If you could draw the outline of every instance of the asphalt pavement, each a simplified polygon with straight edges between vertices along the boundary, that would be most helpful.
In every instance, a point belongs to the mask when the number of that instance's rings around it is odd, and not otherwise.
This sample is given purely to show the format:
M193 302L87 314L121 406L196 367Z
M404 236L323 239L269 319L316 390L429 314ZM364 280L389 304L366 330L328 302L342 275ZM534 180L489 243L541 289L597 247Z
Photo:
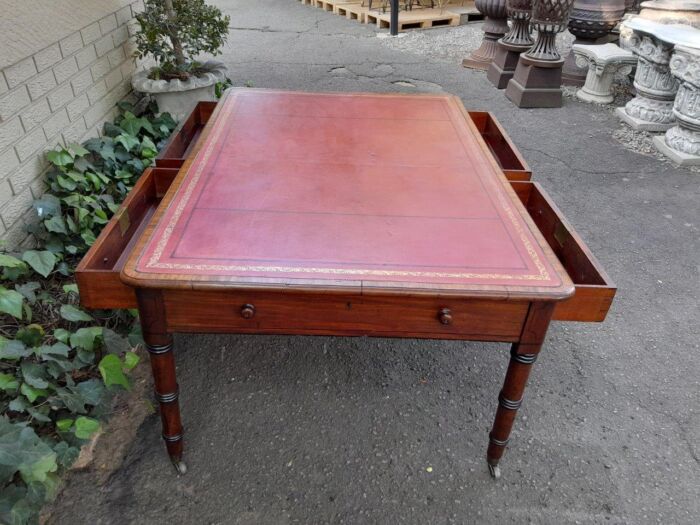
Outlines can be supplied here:
M620 288L604 324L554 323L533 373L502 467L503 478L491 480L484 461L487 438L508 359L508 345L390 339L307 337L177 335L176 348L189 473L178 477L165 455L157 414L145 418L115 471L102 483L93 469L72 474L49 522L57 524L287 524L296 523L395 524L521 524L695 524L700 522L700 307L700 174L626 148L612 136L622 125L609 110L567 99L561 109L520 110L489 84L483 73L464 69L457 63L402 49L399 43L386 44L376 30L291 0L217 0L233 21L224 56L235 84L309 91L448 92L460 96L468 109L493 111L534 170L535 175L581 235Z

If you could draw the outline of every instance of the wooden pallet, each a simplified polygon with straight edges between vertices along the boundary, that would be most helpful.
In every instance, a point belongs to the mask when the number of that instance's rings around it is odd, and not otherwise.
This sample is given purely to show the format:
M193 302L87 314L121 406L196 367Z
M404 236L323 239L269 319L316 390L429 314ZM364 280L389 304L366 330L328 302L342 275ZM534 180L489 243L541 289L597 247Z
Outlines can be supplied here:
M362 3L362 0L334 0L333 5L333 13L342 16L349 18L347 11L349 7L358 6Z
M399 14L399 31L404 31L414 29L424 29L437 27L456 26L460 24L460 15L453 13L446 9L415 9L411 11L401 11ZM390 29L390 13L384 13L373 10L366 15L366 23L374 23L380 28Z
M399 14L399 31L403 31L415 29L423 29L458 25L462 22L483 19L482 15L475 9L473 0L453 0L453 6L447 6L442 9L434 8L422 8L417 6L411 11L401 10ZM381 9L381 1L375 0L372 11L366 5L366 0L298 0L306 5L311 5L361 23L375 24L382 29L388 29L390 25L390 13ZM450 7L455 8L453 12Z
M361 23L367 23L366 17L369 11L368 7L362 5L362 3L354 3L352 4L345 4L344 10L346 18L353 20L356 20ZM341 14L340 11L339 9L339 14Z
M312 5L313 5L326 11L333 12L334 1L322 0L312 0Z

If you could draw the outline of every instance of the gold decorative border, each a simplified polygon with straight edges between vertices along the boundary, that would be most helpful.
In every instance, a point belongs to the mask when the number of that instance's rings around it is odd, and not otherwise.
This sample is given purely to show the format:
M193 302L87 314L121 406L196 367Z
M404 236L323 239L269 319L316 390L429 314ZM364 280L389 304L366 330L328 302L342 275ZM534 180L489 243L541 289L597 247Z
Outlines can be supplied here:
M165 229L146 265L150 269L187 270L272 273L306 273L313 274L387 276L468 279L483 279L545 281L550 279L549 274L512 209L511 204L507 199L504 191L497 191L500 203L515 229L526 250L539 272L538 274L461 273L443 272L358 269L250 265L246 266L234 265L164 263L159 261L185 208L191 197L218 142L225 127L226 122L238 101L240 94L232 99L224 102L225 106L218 117L208 145L196 160L196 168ZM156 228L154 235L159 232Z

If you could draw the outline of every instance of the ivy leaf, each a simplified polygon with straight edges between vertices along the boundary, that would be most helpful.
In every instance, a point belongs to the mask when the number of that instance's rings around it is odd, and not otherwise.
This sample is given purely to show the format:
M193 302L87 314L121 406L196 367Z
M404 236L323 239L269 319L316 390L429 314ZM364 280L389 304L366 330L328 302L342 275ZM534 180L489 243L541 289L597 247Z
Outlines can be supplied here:
M29 523L36 510L32 505L27 496L27 487L10 484L0 489L0 522L15 525L23 525Z
M23 383L20 388L20 392L32 403L40 397L48 397L48 391L44 389L36 388L31 387L28 383Z
M49 275L54 268L56 261L56 257L51 251L40 251L30 250L23 253L22 258L27 263L38 273L45 277Z
M96 239L95 233L90 230L88 230L81 233L81 237L86 244L88 246L92 246Z
M15 257L5 254L0 253L0 267L9 268L21 268L26 267L25 263L19 259Z
M8 406L9 410L16 412L21 413L25 412L30 405L29 404L24 396L19 396L11 401Z
M100 424L98 420L83 416L79 416L75 421L75 428L74 433L77 438L82 439L89 439L93 434L99 430Z
M46 228L49 232L59 233L67 235L68 233L64 219L59 215L54 215L49 219L43 222Z
M71 427L73 425L74 421L73 419L61 419L56 422L56 426L58 430L63 432L68 431Z
M50 410L49 406L44 405L40 407L27 407L27 411L30 416L34 419L43 423L47 423L52 421L48 414Z
M57 460L60 465L64 468L70 468L78 458L80 450L76 447L70 446L66 441L61 441L54 446L54 451L57 455ZM72 425L73 420L70 420Z
M14 361L31 355L31 350L27 349L21 341L15 340L7 340L3 341L0 341L0 359L4 359Z
M91 380L84 381L80 383L75 387L82 397L86 404L94 406L98 405L101 401L106 391L104 385L97 379L89 379Z
M42 366L25 360L21 365L21 371L25 383L34 388L40 390L44 390L50 385L45 379L45 371ZM30 401L34 401L31 397Z
M58 397L65 405L67 409L71 412L79 414L83 414L87 412L84 399L77 393L65 388L58 388L56 391Z
M48 152L46 156L48 161L52 164L58 167L63 167L68 165L72 163L73 158L67 150L63 149Z
M15 289L26 298L29 303L33 305L36 301L36 296L35 292L41 287L40 283L33 281L19 285L15 285Z
M71 348L64 343L60 341L52 345L44 345L38 348L36 352L39 355L43 357L48 356L53 356L68 357Z
M119 385L128 390L130 387L128 380L122 369L122 362L115 354L108 354L102 358L98 366L104 382L105 386Z
M127 113L127 115L121 122L120 126L127 134L132 136L136 136L140 130L142 126L142 119L133 117L133 114Z
M74 322L89 321L93 320L92 316L91 316L82 310L72 305L65 304L60 307L60 314L62 318L68 321Z
M77 295L79 294L79 290L77 284L75 283L70 283L72 284L67 284L62 287L64 292L67 293L73 293Z
M70 340L71 346L91 352L94 350L96 340L102 336L103 332L103 328L98 326L81 328L70 336Z
M148 158L152 158L156 156L158 152L157 148L149 137L144 137L141 144L141 156Z
M66 344L69 342L70 332L67 330L61 328L57 328L54 332L54 337L60 342Z
M22 310L23 296L18 292L14 290L9 290L0 285L0 312L9 314L18 319L22 319Z
M135 352L127 352L124 356L124 368L128 370L132 370L140 361L140 357Z
M44 330L42 326L37 324L32 324L21 328L16 332L15 338L29 347L35 347L40 345L44 335Z
M112 143L105 142L102 146L99 151L100 156L105 160L110 160L116 163L114 148Z
M90 153L89 152L89 151L80 145L76 143L70 143L67 148L70 153L72 153L73 158L74 157L82 157Z
M0 389L6 391L6 392L13 391L17 390L19 388L19 384L15 376L11 374L4 373L0 373Z
M109 353L120 355L130 349L130 346L128 340L112 330L105 327L102 333L105 347Z
M131 151L135 147L139 145L139 140L135 136L123 133L114 138L115 142L119 143L123 146L126 151Z

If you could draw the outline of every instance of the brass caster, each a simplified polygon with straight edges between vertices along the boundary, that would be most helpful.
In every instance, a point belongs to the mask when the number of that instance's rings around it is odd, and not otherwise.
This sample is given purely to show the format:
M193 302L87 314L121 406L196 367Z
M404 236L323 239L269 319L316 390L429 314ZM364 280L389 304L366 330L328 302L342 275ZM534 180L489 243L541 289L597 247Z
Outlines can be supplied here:
M187 471L187 467L183 460L178 460L174 459L173 458L172 463L176 471L179 475L185 475Z
M500 479L501 475L501 471L499 466L498 465L494 465L488 464L488 466L491 477L497 480Z

